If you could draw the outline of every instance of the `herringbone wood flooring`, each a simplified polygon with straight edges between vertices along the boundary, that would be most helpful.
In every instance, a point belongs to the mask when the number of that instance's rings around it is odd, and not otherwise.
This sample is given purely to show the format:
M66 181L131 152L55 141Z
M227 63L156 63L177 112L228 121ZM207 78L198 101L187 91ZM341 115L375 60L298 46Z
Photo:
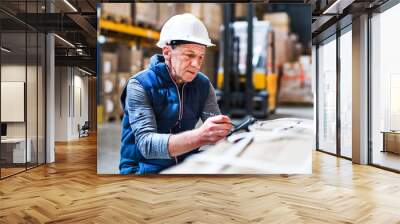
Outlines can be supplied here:
M97 176L96 171L96 137L91 137L66 144L56 144L56 163L40 167L4 180L0 182L0 223L178 223L387 223L400 223L400 175L368 166L351 165L351 162L318 152L314 152L313 175L273 176L268 175L260 176L150 176L146 177L124 176Z

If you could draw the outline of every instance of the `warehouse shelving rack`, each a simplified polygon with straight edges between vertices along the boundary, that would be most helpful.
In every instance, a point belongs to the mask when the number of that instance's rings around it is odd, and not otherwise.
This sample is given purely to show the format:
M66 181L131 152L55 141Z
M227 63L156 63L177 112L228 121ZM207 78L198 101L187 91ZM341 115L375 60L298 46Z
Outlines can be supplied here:
M112 21L102 18L100 19L99 20L99 25L100 29L108 31L116 32L121 34L125 34L130 36L137 37L145 38L153 40L158 40L160 36L159 32L148 28L144 28L137 26Z

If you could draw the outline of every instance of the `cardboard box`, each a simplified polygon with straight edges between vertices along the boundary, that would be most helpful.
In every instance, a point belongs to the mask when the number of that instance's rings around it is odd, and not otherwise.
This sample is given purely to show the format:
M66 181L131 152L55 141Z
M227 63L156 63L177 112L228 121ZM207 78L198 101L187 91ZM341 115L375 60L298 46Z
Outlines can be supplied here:
M104 109L102 113L103 113L103 121L108 123L113 122L120 122L122 119L123 115L123 111L122 106L120 100L121 91L118 90L118 86L116 86L114 92L113 90L112 94L103 95L102 103ZM118 83L119 79L119 76L116 76L116 80Z
M189 13L190 13L199 18L200 19L204 18L203 17L203 4L201 3L183 3L181 4L177 4L176 7L177 5L178 14Z
M203 4L203 18L202 20L206 27L208 31L209 35L211 39L218 40L221 35L220 32L220 27L222 24L222 18L223 14L222 5L217 3L206 3L208 4Z
M288 45L287 47L288 35L286 32L275 31L274 33L275 49L275 63L277 67L281 66L282 65L288 61L288 56L287 51Z
M101 14L103 18L112 17L119 22L124 22L131 23L132 19L132 5L129 3L103 3L102 6L101 10Z
M142 49L137 49L136 46L133 46L132 48L131 46L130 64L130 72L131 74L135 74L141 70L142 70L143 54L143 53Z
M264 20L270 21L272 26L273 26L276 31L289 33L290 31L290 19L287 13L283 12L278 12L280 13L268 13L264 14L263 19Z
M101 55L102 61L102 69L103 67L102 73L104 74L108 74L112 73L117 72L118 60L118 55L114 53L104 52L103 51Z
M293 54L292 49L293 47L292 40L289 39L290 25L290 19L287 13L269 13L264 15L263 20L269 21L272 25L275 37L275 61L276 71L278 71L278 68L283 66L283 64L292 60L292 56Z
M164 3L162 4L157 4L158 8L159 6L158 12L159 10L159 15L157 27L159 29L161 29L164 24L168 19L177 14L177 7L175 3Z
M291 59L291 43L289 39L290 25L290 19L287 13L268 13L263 15L263 20L269 21L272 25L275 37L275 54L276 58L275 62L276 66L276 70Z
M110 73L112 74L107 74L103 75L102 80L103 80L102 91L103 94L111 95L112 94L116 91L117 79L117 74L115 73Z
M111 114L115 111L116 107L115 102L114 104L113 96L111 95L106 95L108 96L103 96L104 113L107 114Z
M119 73L118 76L117 84L118 88L118 92L120 95L122 91L126 84L129 79L130 78L134 75L130 73Z
M181 14L187 12L185 8L187 3L175 3L175 6L176 14Z
M248 4L246 3L236 3L235 6L235 16L236 18L240 18L247 17L247 12Z
M203 8L204 8L202 3L188 3L186 4L187 10L187 11L194 15L200 19L201 19L205 18L203 16L204 13Z
M297 60L296 55L296 45L298 41L298 37L297 34L292 33L290 34L289 35L287 41L287 53L288 61L291 62L295 61Z
M138 25L146 25L150 26L157 27L157 25L159 20L158 13L159 15L159 10L154 3L136 3L135 6L135 24Z
M131 47L127 45L121 44L119 44L117 48L117 53L119 58L118 61L118 67L117 72L128 72L130 71L131 63Z
M301 57L301 62L291 63L285 63L283 69L283 75L281 81L279 95L278 99L280 103L297 103L312 104L313 102L312 84L311 73L311 61L308 56L303 56L305 57Z
M296 61L297 61L302 53L303 48L301 43L297 42L296 42L293 48L293 60Z

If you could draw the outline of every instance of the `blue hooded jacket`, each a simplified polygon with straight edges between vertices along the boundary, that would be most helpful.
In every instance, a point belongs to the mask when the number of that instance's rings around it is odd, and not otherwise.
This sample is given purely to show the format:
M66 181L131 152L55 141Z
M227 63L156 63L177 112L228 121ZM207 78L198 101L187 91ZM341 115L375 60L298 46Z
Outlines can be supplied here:
M157 126L157 133L178 133L193 129L198 121L209 93L210 83L209 79L203 74L199 72L192 82L185 83L182 90L182 96L179 95L178 87L171 77L167 69L163 55L154 55L150 60L150 64L149 68L131 77L139 82L143 87L146 93L155 115ZM125 102L127 95L127 86L125 86L121 94L121 101L124 112L124 116L122 122L122 131L120 153L120 163L119 168L121 174L140 174L157 173L184 160L188 156L198 151L197 149L181 155L177 157L177 161L174 159L146 159L138 148L135 139L135 135L131 129L128 112L125 106Z

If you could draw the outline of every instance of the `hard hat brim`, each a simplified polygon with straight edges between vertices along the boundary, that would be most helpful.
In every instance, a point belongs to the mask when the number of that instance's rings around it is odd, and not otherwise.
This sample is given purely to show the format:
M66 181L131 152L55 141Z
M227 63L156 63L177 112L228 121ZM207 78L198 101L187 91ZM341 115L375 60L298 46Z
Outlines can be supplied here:
M191 40L176 40L179 41L184 41L190 43L203 45L207 47L212 47L217 45L214 44L210 42L212 41L205 41L200 39L194 38L189 39ZM169 40L168 42L166 41L158 41L156 45L161 48L162 48L167 45L172 41L174 40Z

